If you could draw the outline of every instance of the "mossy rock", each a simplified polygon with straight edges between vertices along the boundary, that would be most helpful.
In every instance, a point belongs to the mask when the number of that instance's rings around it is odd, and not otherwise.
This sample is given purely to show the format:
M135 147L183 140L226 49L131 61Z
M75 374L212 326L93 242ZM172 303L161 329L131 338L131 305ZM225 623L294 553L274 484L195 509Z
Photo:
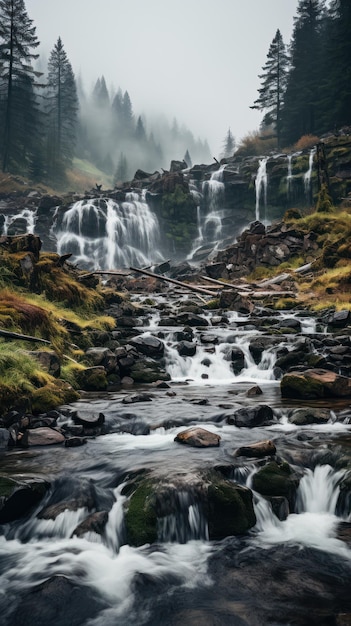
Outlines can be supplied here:
M31 410L33 414L38 414L47 412L62 404L74 402L80 398L79 393L72 388L70 384L60 380L55 383L50 383L33 391L31 395Z
M292 373L285 374L282 379L280 385L282 397L293 398L300 397L308 399L315 399L324 397L324 387L321 382L312 378L308 378L304 377L303 373L291 372Z
M155 382L159 380L166 381L170 380L170 376L157 362L150 358L144 358L140 359L131 367L130 371L130 375L136 383L143 383L147 384Z
M210 482L207 492L207 509L209 536L210 539L222 539L227 536L244 534L256 524L256 518L253 507L253 500L251 490L212 474L210 477Z
M140 546L149 543L155 542L157 538L157 516L155 510L155 498L154 494L155 488L155 482L151 480L143 480L139 484L129 500L128 507L125 514L125 522L128 544L135 546Z
M294 503L297 488L299 483L299 479L293 472L291 468L287 462L283 461L279 463L276 461L270 461L253 475L252 482L253 489L262 495L267 496L283 496L287 498L290 504Z
M77 380L79 384L80 388L86 391L105 391L108 385L107 376L104 367L99 366L87 368L77 373Z

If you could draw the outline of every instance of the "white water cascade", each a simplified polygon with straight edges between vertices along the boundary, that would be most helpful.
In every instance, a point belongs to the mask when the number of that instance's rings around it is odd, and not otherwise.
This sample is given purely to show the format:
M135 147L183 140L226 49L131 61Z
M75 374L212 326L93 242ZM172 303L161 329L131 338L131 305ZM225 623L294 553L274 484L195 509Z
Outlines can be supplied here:
M307 199L310 200L311 192L311 179L312 175L314 158L316 151L316 147L315 147L310 150L309 159L308 169L304 175L304 182L305 194Z
M24 220L26 223L26 234L34 234L36 220L37 218L37 211L25 208L20 213L13 215L5 215L4 217L3 232L4 236L8 234L9 227L17 220Z
M264 206L265 210L264 221L266 220L267 193L268 182L266 166L267 166L268 157L264 157L263 159L259 159L259 163L258 170L256 176L255 182L256 198L256 216L255 214L256 221L260 221L260 205L262 194L263 196Z
M256 503L255 508L257 519L257 528L260 532L258 541L268 546L283 543L291 543L314 547L333 553L349 557L349 552L344 543L335 537L335 530L340 519L336 515L336 506L339 494L338 484L346 472L344 470L336 471L329 465L317 465L314 471L307 469L300 482L297 494L296 513L291 513L285 521L281 521L274 515L268 502L260 497Z
M57 252L61 255L71 251L74 256L74 262L96 269L110 269L128 267L132 265L148 265L163 259L160 250L160 232L157 218L146 203L144 196L134 192L126 195L126 202L119 203L110 199L102 199L82 200L77 202L65 213L56 212L52 231L57 241Z
M224 197L224 193L225 187L223 181L223 174L224 166L221 166L217 171L212 173L210 180L203 181L201 193L197 191L193 190L191 192L198 206L197 216L198 230L198 235L193 245L193 248L188 257L190 260L197 250L203 246L210 244L216 250L220 241L223 239L222 224Z

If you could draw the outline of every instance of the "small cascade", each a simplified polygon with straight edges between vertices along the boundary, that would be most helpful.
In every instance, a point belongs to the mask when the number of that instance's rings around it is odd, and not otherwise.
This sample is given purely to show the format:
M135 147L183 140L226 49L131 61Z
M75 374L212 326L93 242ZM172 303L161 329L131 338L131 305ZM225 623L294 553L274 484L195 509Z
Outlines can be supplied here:
M69 252L73 253L75 262L87 267L97 269L109 269L129 267L131 265L150 265L163 259L160 250L160 232L157 217L150 209L145 200L144 195L133 192L126 195L126 202L118 203L113 200L105 198L78 201L66 212L56 210L52 232L57 242L57 250L60 255Z
M260 221L260 204L262 193L263 195L264 205L265 209L264 222L266 219L267 193L267 189L268 183L266 166L267 166L268 157L264 157L263 159L259 159L259 163L258 170L256 176L255 182L256 198L256 216L255 214L256 221Z
M162 542L175 542L183 544L193 540L208 540L208 529L206 520L200 503L195 501L193 494L188 491L180 491L173 494L174 506L175 512L158 518L157 524L158 530L158 540Z
M314 158L316 151L316 147L315 147L310 150L309 159L308 169L304 175L304 182L305 194L308 201L311 201L311 190L312 192L311 179L312 175Z
M335 538L335 532L339 519L336 515L336 509L339 493L339 483L344 475L344 470L336 471L329 465L316 466L314 471L307 469L301 480L297 493L296 513L291 513L285 521L280 521L273 513L270 504L264 499L256 494L255 510L257 519L257 528L260 532L259 537L260 544L270 545L287 542L310 546L330 552L349 556L349 553L343 542Z
M292 154L288 155L287 154L287 159L288 165L287 170L287 196L288 200L290 199L292 190L292 184L293 180L292 173Z
M21 221L25 222L25 230L26 234L34 234L35 229L35 225L37 217L37 210L33 210L25 208L17 214L13 215L4 215L3 231L3 235L8 235L9 228L16 222Z
M197 220L198 226L198 236L194 242L192 250L188 256L189 260L193 257L196 251L203 246L211 245L215 251L223 237L223 226L222 222L223 216L224 194L225 188L223 181L223 172L225 166L221 166L217 171L212 173L210 180L202 182L202 189L201 193L193 189L191 192L198 206Z

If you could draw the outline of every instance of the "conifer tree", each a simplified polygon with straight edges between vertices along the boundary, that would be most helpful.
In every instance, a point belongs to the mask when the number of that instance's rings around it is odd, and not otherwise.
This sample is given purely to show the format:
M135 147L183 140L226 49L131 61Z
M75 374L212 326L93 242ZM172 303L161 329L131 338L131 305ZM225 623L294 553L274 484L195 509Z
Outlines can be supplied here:
M78 102L76 85L72 67L63 46L60 36L50 55L48 65L47 107L48 123L48 134L47 138L48 148L48 163L49 177L63 178L64 169L70 165L73 158L77 126Z
M222 157L224 158L228 158L232 157L235 149L235 139L229 127L223 143L223 148Z
M32 61L39 56L32 51L39 45L32 19L29 18L25 7L24 0L0 0L0 147L3 171L21 169L26 169L35 144L35 136L38 131L39 124L38 119L39 113L35 91L35 81L41 74L33 70Z
M291 44L291 67L288 78L282 114L282 131L286 145L293 143L301 136L307 134L316 134L322 130L322 121L321 86L323 79L323 32L325 13L325 0L299 0Z
M282 105L286 88L289 60L280 30L278 29L268 51L267 60L263 68L263 72L259 77L261 80L261 86L258 91L259 96L250 108L266 111L263 121L265 125L273 125L276 131L278 148L280 147L281 139L281 115Z
M184 156L184 160L188 167L191 168L192 166L192 161L189 152L188 148Z

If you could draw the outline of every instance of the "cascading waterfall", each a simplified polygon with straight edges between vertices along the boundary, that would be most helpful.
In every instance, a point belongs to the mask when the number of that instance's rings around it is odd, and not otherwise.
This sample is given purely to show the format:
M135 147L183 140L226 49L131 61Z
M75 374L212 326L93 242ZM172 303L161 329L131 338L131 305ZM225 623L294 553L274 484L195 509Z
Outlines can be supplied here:
M265 209L264 222L266 219L267 193L268 182L266 165L267 167L268 157L264 157L263 159L259 159L259 163L255 181L256 201L256 216L255 214L256 221L260 221L260 204L262 193L263 195L264 205Z
M17 214L13 215L4 215L3 231L3 235L7 235L9 229L12 224L18 220L22 220L26 222L26 234L34 234L35 229L35 225L37 217L37 210L33 210L25 208Z
M311 184L311 179L312 175L314 158L316 151L316 147L315 147L310 150L309 157L308 169L304 175L304 182L305 194L308 201L311 201L311 193L312 189Z
M223 239L222 224L224 197L224 193L225 187L223 181L223 172L225 166L221 166L217 171L212 173L210 180L203 181L201 193L194 189L190 189L198 207L197 217L198 229L198 235L193 245L193 249L188 256L190 260L197 250L202 247L209 244L216 250L220 241Z
M69 210L64 213L56 211L52 232L57 241L57 251L61 255L69 252L73 254L73 259L76 263L96 269L105 269L124 268L133 265L148 265L163 259L160 249L160 232L157 217L151 211L145 200L144 194L140 195L134 192L126 195L126 202L118 203L110 199L104 199L82 200L75 203Z

